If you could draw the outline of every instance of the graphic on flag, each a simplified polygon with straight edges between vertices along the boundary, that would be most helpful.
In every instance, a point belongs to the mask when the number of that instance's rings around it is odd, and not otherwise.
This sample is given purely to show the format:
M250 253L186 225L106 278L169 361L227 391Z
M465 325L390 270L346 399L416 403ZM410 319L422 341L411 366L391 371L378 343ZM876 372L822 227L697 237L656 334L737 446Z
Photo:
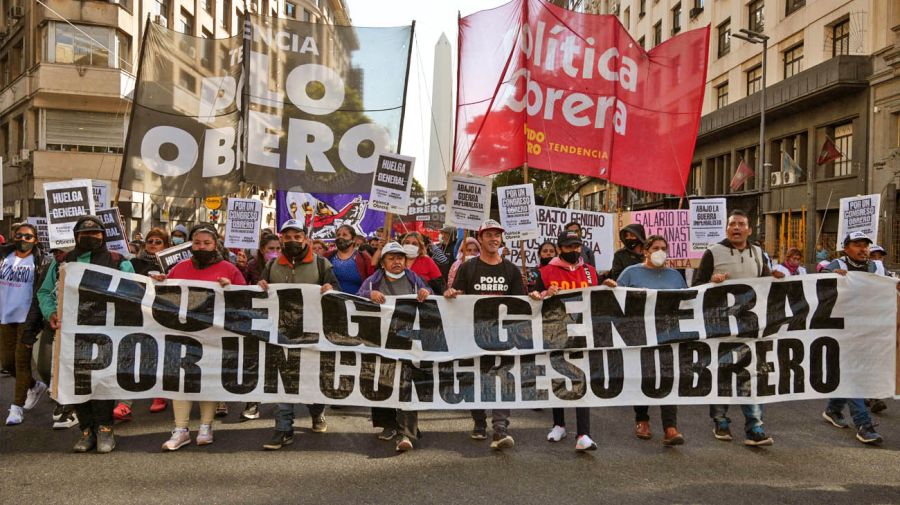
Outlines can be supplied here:
M785 173L793 173L795 180L800 178L805 172L793 159L786 151L782 151L782 171Z
M817 160L817 165L823 165L829 162L842 158L843 154L838 150L834 142L830 137L827 136Z
M751 177L755 175L755 173L753 169L747 165L742 158L738 167L731 181L730 185L731 191L736 191Z

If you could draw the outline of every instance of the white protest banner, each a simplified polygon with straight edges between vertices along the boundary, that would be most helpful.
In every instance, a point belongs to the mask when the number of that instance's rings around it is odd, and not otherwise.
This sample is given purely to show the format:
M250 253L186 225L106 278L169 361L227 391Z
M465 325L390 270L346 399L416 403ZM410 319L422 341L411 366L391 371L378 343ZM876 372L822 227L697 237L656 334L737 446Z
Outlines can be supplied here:
M690 223L690 242L694 251L704 251L708 245L718 243L726 238L726 231L727 214L726 199L721 198L713 199L693 199L689 201Z
M25 220L37 229L38 240L41 246L44 251L49 251L50 249L49 237L48 232L47 219L43 217L29 217Z
M227 205L227 218L224 244L224 248L255 249L259 246L260 231L263 208L261 201L252 199L234 198L229 198Z
M132 256L128 248L127 236L125 230L118 208L114 207L97 211L96 215L100 218L104 226L105 232L105 244L108 250L119 253L127 258Z
M448 177L446 211L445 224L469 230L477 230L483 221L487 220L490 212L492 180L490 178L452 173Z
M74 247L75 243L73 227L80 217L94 214L94 203L91 180L86 179L78 179L76 180L44 183L45 200L49 239L51 248L65 248Z
M62 329L57 341L53 396L62 404L77 404L90 399L168 398L198 400L343 404L408 409L532 408L658 404L737 404L825 398L882 398L894 394L896 287L895 279L861 273L800 276L783 281L768 277L725 282L684 290L646 290L602 287L574 290L537 302L526 297L490 296L431 297L419 303L414 296L388 297L384 306L357 296L331 291L321 295L319 286L304 284L271 284L265 293L255 286L220 287L219 283L181 280L155 284L146 277L83 263L68 263L62 273Z
M691 247L690 234L690 218L688 210L648 210L632 212L622 216L629 223L639 223L644 227L647 237L654 235L663 236L668 242L668 246L666 266L673 268L697 268L704 251L696 251Z
M405 215L408 210L412 185L415 158L396 154L381 154L378 159L373 179L369 203L371 208L384 212Z
M873 242L877 242L878 238L879 213L880 205L880 194L869 195L841 198L839 215L837 240L839 249L842 245L844 239L850 232L861 232L866 234Z
M168 273L175 265L181 261L192 257L191 247L193 243L189 242L185 242L185 243L160 251L156 256L161 268L161 273Z
M536 206L533 183L502 187L497 189L498 205L500 213L500 221L504 228L504 238L508 241L515 241L537 239L540 235L536 212Z
M92 180L92 192L94 200L95 211L106 209L111 207L110 198L110 189L111 185L108 181L100 180Z
M541 206L536 206L536 213L540 233L539 237L525 242L526 266L538 266L538 249L541 243L549 240L555 244L559 234L565 230L565 225L574 222L580 223L582 231L583 246L593 252L597 271L610 270L615 249L614 235L615 231L615 214ZM516 264L520 264L520 247L509 247L509 260Z

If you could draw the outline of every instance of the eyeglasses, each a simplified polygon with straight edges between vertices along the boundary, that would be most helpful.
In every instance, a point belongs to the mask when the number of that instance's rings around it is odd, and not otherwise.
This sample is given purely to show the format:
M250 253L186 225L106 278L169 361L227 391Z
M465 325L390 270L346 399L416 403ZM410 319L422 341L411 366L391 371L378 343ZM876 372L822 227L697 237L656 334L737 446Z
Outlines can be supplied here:
M164 245L164 241L159 239L154 240L152 239L148 240L144 243L151 245Z
M14 235L14 238L17 239L31 240L35 238L35 235L31 234L28 234L18 233Z

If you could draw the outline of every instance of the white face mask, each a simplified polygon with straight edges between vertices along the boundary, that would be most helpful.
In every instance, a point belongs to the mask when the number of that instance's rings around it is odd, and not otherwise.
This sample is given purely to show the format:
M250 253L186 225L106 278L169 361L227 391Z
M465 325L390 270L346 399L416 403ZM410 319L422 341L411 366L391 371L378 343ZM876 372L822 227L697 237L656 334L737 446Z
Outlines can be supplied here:
M664 265L667 258L667 254L666 251L659 250L654 252L650 255L650 260L653 265L657 267L661 267Z
M413 259L419 256L419 246L412 244L406 244L402 246L402 247L407 258Z
M385 275L390 278L394 280L397 280L405 276L405 270L400 272L400 273L395 274L385 270Z

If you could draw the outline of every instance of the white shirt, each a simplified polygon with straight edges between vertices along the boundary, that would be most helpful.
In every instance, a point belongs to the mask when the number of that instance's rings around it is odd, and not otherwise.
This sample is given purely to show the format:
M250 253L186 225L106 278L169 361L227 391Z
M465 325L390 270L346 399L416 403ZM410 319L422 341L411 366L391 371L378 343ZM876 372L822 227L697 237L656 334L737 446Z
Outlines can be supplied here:
M23 259L19 257L12 251L0 264L0 323L4 324L21 323L25 321L31 305L33 295L34 275L35 266L33 253Z
M790 276L792 275L788 268L780 264L775 266L773 270L781 272L786 276ZM804 266L799 266L797 275L806 275L807 271Z

